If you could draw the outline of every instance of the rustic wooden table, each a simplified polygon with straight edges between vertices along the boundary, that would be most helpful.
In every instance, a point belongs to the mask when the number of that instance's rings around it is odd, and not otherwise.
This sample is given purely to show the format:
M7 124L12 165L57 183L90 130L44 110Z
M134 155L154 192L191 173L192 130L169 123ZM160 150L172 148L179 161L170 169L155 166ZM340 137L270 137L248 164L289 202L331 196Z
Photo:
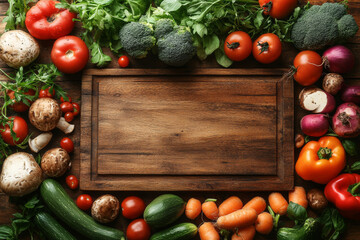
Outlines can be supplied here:
M221 201L232 195L238 195L245 203L253 197L259 195L267 199L269 192L239 192L235 188L233 192L206 192L202 191L190 192L174 192L185 200L194 197L204 201L207 198L215 198ZM261 67L268 68L285 68L289 66L298 51L289 44L284 44L283 53L279 60L272 64L264 66L260 65L251 57L243 62L235 64L231 68L257 68ZM81 94L81 73L73 75L65 75L60 83L63 87L72 97L75 101L79 102ZM349 74L345 76L346 82L360 84L360 65L359 61L360 51L360 30L357 35L346 44L354 52L357 59L357 63L355 69ZM80 167L80 148L80 118L76 118L74 122L76 125L75 131L69 136L73 139L75 146L75 150L72 154L72 167L69 173L79 175ZM0 224L8 224L13 213L17 211L16 207L10 203L7 196L0 193ZM136 61L131 59L131 68L144 68L148 69L157 68L168 68L155 57L150 56L145 59ZM148 203L157 196L160 192L112 192L121 200L128 196L135 195L142 197ZM299 125L300 118L307 113L300 109L297 99L298 93L303 88L295 83L295 134L300 132ZM192 60L185 68L220 68L213 57L202 62L196 59ZM360 222L348 221L348 228L344 238L350 240L360 239ZM39 41L41 48L41 54L38 60L41 63L50 63L50 53L53 41ZM355 18L360 26L360 0L349 0L349 11ZM324 187L301 179L295 175L295 185L299 185L303 186L308 190L314 187L322 188ZM63 135L59 130L54 130L54 137L50 145L53 147L58 146ZM0 0L0 22L2 21L8 8L8 2L4 0ZM124 230L129 222L120 216L117 221L111 225L115 227ZM117 61L117 57L113 55L113 60L107 68L118 68ZM75 198L82 192L78 191L73 191L65 188L71 197ZM275 239L275 235L265 236L257 234L255 239ZM87 192L95 198L105 192ZM320 4L327 0L312 0L311 4ZM0 23L0 34L4 32L5 23ZM0 62L0 68L9 70L3 62ZM295 150L295 161L296 159L300 150ZM75 35L79 30L78 25L73 33ZM58 180L64 185L64 177ZM196 224L201 224L201 219L197 219ZM88 64L87 68L93 68L92 64ZM356 159L348 159L349 164ZM4 76L0 76L0 80L5 80ZM186 221L185 216L179 221ZM37 134L36 129L30 129ZM307 1L301 0L302 4ZM311 216L316 213L310 212ZM23 118L28 118L25 114ZM282 193L286 196L286 192Z

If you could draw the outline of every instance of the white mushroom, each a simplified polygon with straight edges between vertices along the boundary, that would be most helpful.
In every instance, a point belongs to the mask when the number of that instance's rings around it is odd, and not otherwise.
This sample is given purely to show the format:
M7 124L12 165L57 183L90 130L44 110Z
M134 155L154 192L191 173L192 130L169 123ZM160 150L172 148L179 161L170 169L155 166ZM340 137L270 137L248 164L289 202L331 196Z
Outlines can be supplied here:
M115 196L108 194L101 196L94 201L92 205L91 212L92 217L97 221L103 223L107 223L112 221L116 219L119 214L119 212L120 206L119 201Z
M53 99L51 98L39 98L32 104L29 110L29 119L32 124L33 125L38 129L41 131L45 131L45 132L53 130L57 125L61 116L61 112L59 104Z
M19 152L11 155L6 158L3 164L2 171L0 177L0 187L4 193L10 196L23 196L32 192L36 190L42 181L42 171L32 155L24 152Z
M34 152L37 153L42 149L49 143L51 139L53 134L50 132L46 132L48 133L43 133L39 135L35 138L28 141L30 149Z
M18 68L22 66L27 66L32 62L38 57L40 53L40 49L39 45L35 39L29 34L21 30L12 30L14 31L9 31L3 34L0 38L0 58L9 66L14 68Z
M59 177L63 175L71 166L70 157L68 153L64 149L60 148L54 148L49 150L42 156L41 163L41 168L46 175L50 177Z
M75 125L71 124L66 121L64 117L61 117L56 127L58 128L66 134L68 134L72 132L73 132Z

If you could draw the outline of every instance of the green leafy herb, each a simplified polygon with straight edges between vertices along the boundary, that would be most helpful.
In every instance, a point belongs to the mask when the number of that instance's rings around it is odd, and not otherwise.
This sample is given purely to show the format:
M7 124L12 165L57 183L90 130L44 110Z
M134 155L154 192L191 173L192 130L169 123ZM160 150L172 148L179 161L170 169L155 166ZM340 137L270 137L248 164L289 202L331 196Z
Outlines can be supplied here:
M353 141L352 140L344 139L343 141L342 139L342 144L346 152L347 153L351 156L355 156L358 155L358 148L357 144Z
M308 216L305 208L298 204L293 202L290 202L287 209L287 216L292 220L294 220L296 225L298 225L304 223Z
M339 239L341 235L345 232L346 226L345 222L343 218L340 214L337 209L333 208L326 208L322 213L320 217L320 222L322 225L322 239L330 240L334 240Z
M32 0L9 0L9 7L6 13L6 16L3 21L4 22L6 23L5 30L6 31L13 30L17 28L18 27L24 28L25 26L25 21L26 13L30 8L28 4L34 1Z
M344 171L346 172L350 172L348 173L360 171L360 161L358 161L354 163L350 166L347 166L346 170Z

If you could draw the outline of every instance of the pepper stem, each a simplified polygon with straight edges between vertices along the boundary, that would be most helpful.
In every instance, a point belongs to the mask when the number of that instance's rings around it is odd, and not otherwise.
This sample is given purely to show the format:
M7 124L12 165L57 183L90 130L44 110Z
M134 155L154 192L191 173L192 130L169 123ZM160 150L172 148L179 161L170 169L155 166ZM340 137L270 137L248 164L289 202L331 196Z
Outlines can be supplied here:
M320 149L317 154L318 154L319 159L327 159L327 160L331 158L332 154L332 153L331 149L324 147L326 148L320 148Z
M357 194L357 191L360 186L360 182L359 182L351 186L350 187L350 193L354 196L358 195Z

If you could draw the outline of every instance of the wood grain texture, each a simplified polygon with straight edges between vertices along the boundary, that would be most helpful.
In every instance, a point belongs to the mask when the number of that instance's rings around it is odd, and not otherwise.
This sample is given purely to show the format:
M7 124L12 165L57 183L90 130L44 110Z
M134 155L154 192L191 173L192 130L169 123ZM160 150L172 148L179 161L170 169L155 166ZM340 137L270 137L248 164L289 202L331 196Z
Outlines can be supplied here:
M213 69L188 71L179 69L171 71L158 69L146 70L130 70L108 69L104 70L89 70L84 73L82 90L83 106L82 110L81 163L81 188L85 190L128 190L163 191L174 190L178 191L193 190L251 190L261 185L262 190L278 189L287 190L293 187L293 119L293 90L292 81L281 80L282 69L265 70L251 69L217 71Z

